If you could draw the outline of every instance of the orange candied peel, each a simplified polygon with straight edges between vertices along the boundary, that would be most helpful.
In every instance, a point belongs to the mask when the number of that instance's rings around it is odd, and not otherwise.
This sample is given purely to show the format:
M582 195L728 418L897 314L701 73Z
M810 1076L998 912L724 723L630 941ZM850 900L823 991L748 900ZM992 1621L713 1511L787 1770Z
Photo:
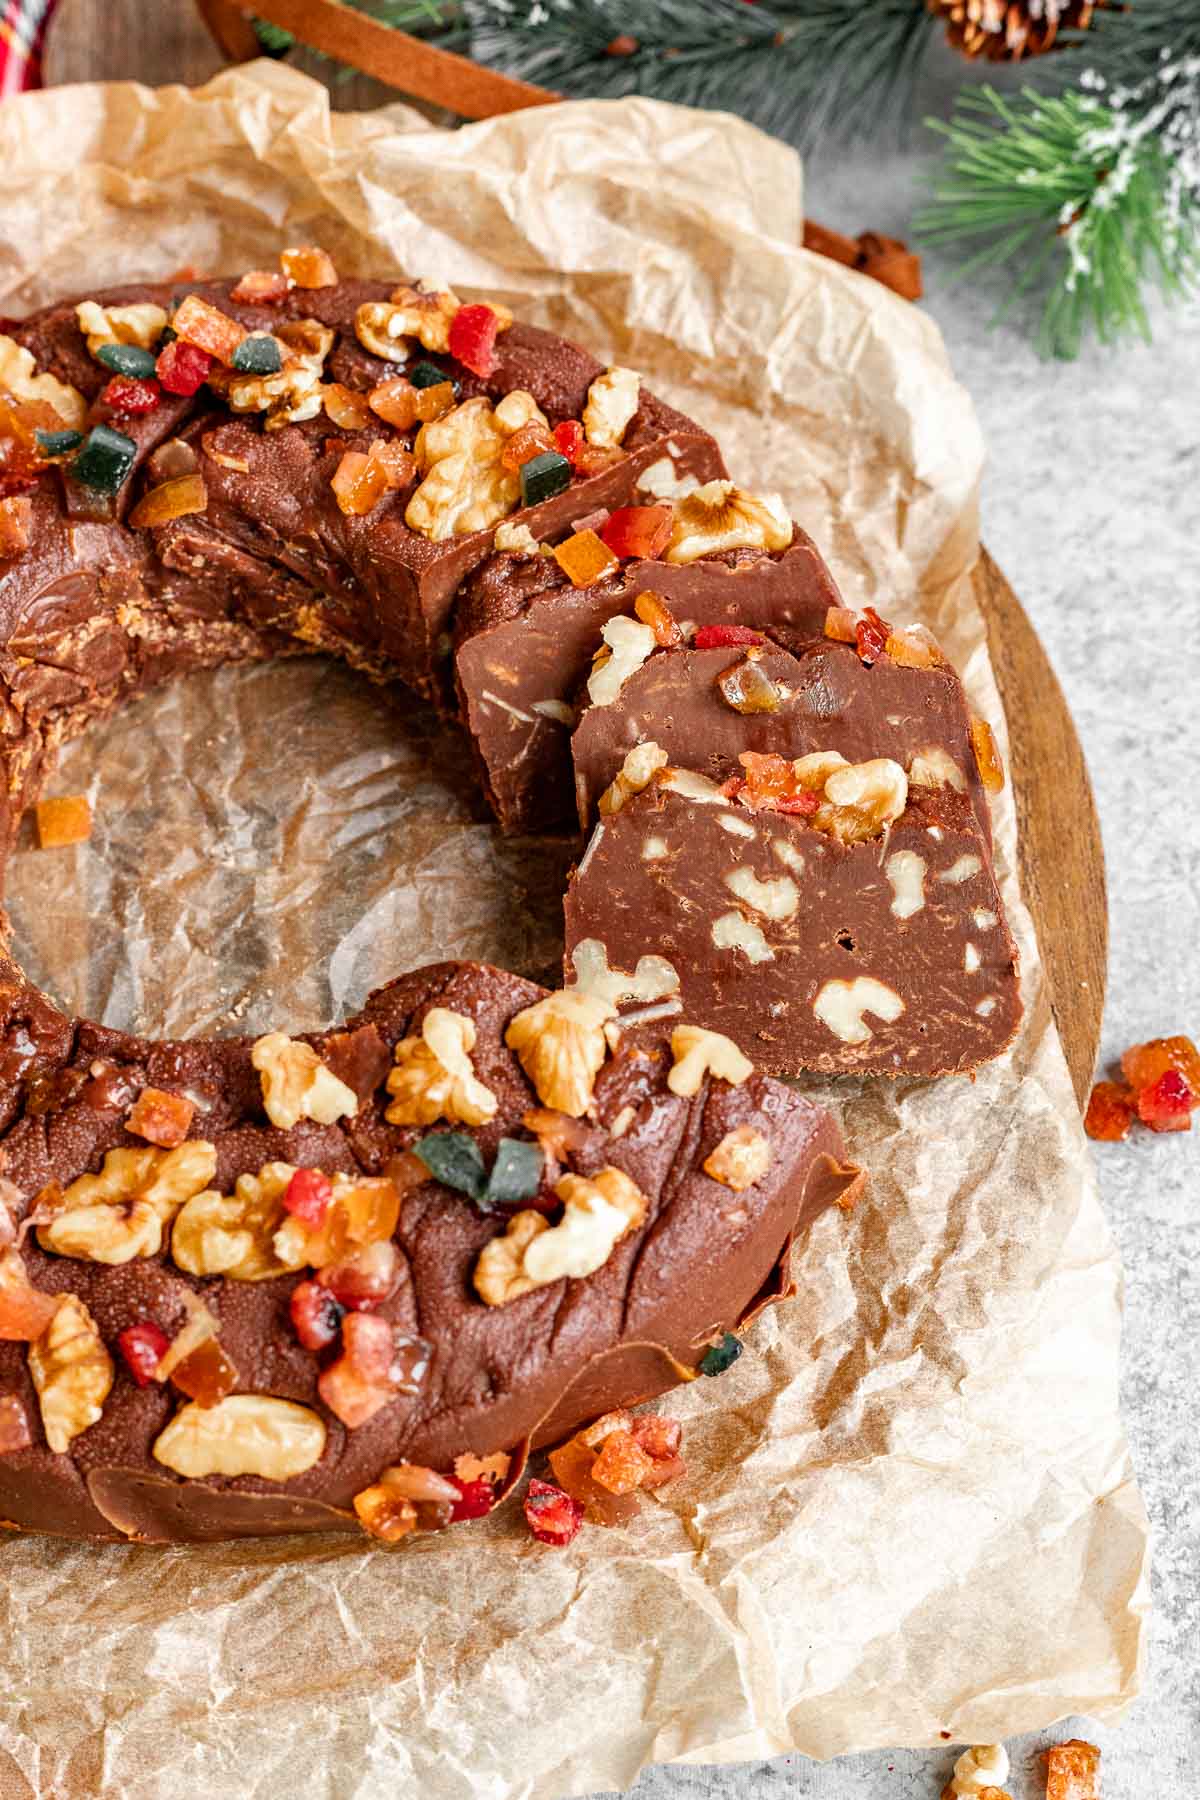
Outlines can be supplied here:
M27 494L8 495L0 500L0 558L5 558L18 554L27 548L31 540L32 516L32 500Z
M988 793L996 793L1003 789L1005 782L1004 772L991 728L987 721L977 715L972 715L970 722L970 737L981 781Z
M634 611L638 619L652 628L657 645L664 648L678 646L683 640L682 633L664 598L651 590L645 590L635 598Z
M596 532L590 528L577 532L553 549L553 556L576 588L588 587L619 569L619 560L604 544Z
M892 632L885 642L884 652L893 662L906 667L926 669L944 666L945 660L933 636L920 626Z
M384 381L372 389L366 397L369 409L399 430L409 430L417 421L417 402L420 391L406 377L398 376Z
M1101 1755L1099 1748L1085 1740L1073 1739L1046 1751L1046 1800L1100 1800L1099 1771Z
M126 1130L161 1148L176 1148L186 1140L195 1112L195 1104L181 1095L151 1087L143 1089L126 1118Z
M857 615L852 609L841 607L830 607L827 612L824 625L824 635L835 641L853 644L856 640Z
M200 473L190 473L164 482L149 490L131 510L128 521L133 527L144 528L165 524L176 518L203 512L207 509L208 499L206 484Z
M318 247L309 245L287 248L281 252L280 263L283 274L293 286L308 289L316 289L337 286L339 278L332 260L326 252Z
M1184 1035L1153 1039L1132 1047L1121 1058L1121 1070L1130 1086L1137 1090L1150 1086L1168 1072L1174 1070L1180 1074L1200 1104L1200 1053L1193 1042Z
M254 270L244 274L230 292L230 298L237 302L259 305L278 304L285 300L290 290L290 285L287 276L279 271Z
M1122 1141L1128 1136L1136 1111L1135 1097L1131 1089L1122 1084L1102 1080L1094 1086L1090 1095L1084 1121L1085 1131L1090 1138L1099 1141Z
M304 1255L311 1267L319 1269L341 1261L354 1250L393 1236L399 1217L400 1196L393 1182L385 1177L364 1177L336 1190L319 1226L307 1236Z
M681 1455L682 1426L676 1420L656 1415L636 1418L623 1408L603 1416L550 1453L549 1460L555 1479L566 1493L586 1506L586 1516L595 1523L610 1525L626 1522L638 1511L637 1493L659 1488L686 1471Z
M176 1364L170 1374L170 1380L176 1388L203 1408L213 1407L235 1390L238 1384L238 1371L214 1335L210 1335L189 1354Z
M335 382L326 385L323 390L323 401L326 414L338 427L348 430L364 430L374 423L367 395L353 391L343 384Z
M90 805L86 796L77 795L51 798L38 801L35 808L39 846L43 849L63 847L87 841L91 834L91 818Z
M422 423L434 422L453 409L455 402L455 384L448 379L444 382L415 390L415 419Z
M384 1542L396 1542L414 1530L417 1524L417 1510L411 1500L391 1490L382 1483L376 1483L353 1496L353 1507L366 1534Z
M505 469L515 472L526 462L538 455L557 451L557 446L549 430L534 420L530 420L519 428L505 443L500 460Z
M171 322L177 338L204 351L225 365L231 364L233 355L247 334L240 324L195 294L186 296L174 313Z
M331 485L340 510L350 516L361 516L370 512L386 492L408 487L417 471L414 458L398 440L381 440L373 442L368 453L349 451L344 453L331 480Z
M1128 1048L1121 1059L1122 1083L1101 1080L1091 1091L1084 1126L1090 1138L1107 1141L1124 1140L1135 1117L1158 1133L1190 1131L1192 1113L1200 1107L1200 1053L1191 1039L1182 1035L1152 1039Z

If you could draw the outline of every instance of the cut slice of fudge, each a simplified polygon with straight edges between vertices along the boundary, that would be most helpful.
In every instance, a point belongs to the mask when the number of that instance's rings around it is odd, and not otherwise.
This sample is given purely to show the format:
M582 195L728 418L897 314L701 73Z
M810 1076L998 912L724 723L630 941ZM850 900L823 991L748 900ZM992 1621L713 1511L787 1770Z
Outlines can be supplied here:
M657 745L663 764L684 764L718 782L737 772L741 752L774 752L792 760L818 750L837 750L852 763L883 756L898 762L919 783L950 786L968 795L987 843L991 841L990 811L973 741L971 720L959 676L943 658L920 668L881 651L867 664L852 645L820 636L805 642L773 621L765 626L758 645L707 644L721 633L699 633L699 644L653 650L624 680L615 696L597 703L584 690L582 712L571 741L580 824L586 830L635 746Z
M970 1070L1005 1049L1020 1018L1017 954L1000 902L986 841L967 795L909 784L899 764L881 758L853 765L825 752L791 765L778 756L750 757L741 801L688 770L665 769L597 825L565 896L567 980L640 1014L678 1013L731 1038L759 1065L779 1075L801 1071L936 1075Z
M677 626L770 626L806 638L821 632L829 608L840 604L836 585L811 539L796 525L790 543L780 551L751 546L713 551L685 564L643 557L623 563L618 572L584 587L575 587L552 555L497 555L481 568L463 590L457 612L454 662L460 717L471 738L487 796L503 828L508 832L537 831L565 824L576 812L569 740L580 689L603 642L602 629L619 614L633 617L638 598L652 595L661 605L659 632Z

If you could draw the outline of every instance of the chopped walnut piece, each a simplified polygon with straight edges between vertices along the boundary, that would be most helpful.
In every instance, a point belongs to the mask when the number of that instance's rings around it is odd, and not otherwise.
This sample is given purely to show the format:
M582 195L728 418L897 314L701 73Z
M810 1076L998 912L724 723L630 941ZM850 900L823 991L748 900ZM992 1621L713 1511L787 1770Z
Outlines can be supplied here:
M331 1124L343 1116L355 1117L360 1107L355 1092L331 1073L309 1045L275 1032L259 1038L251 1049L251 1063L261 1074L264 1108L272 1124L283 1130L291 1129L304 1117L322 1124Z
M628 426L638 411L640 392L640 378L635 370L613 365L591 383L582 417L585 434L590 444L606 447L620 446Z
M770 551L784 549L792 542L793 526L779 495L752 496L729 481L712 480L678 502L671 538L664 556L667 563L689 564L710 553L737 548L759 548Z
M714 1179L737 1193L758 1184L771 1165L771 1150L767 1137L749 1125L741 1125L729 1131L703 1163L704 1170Z
M0 333L0 392L18 402L48 405L65 427L82 430L87 417L88 403L84 395L75 387L62 382L48 372L38 374L34 354L8 336Z
M604 1026L616 1017L616 1008L606 1000L574 990L554 992L515 1015L506 1030L505 1043L515 1051L543 1106L574 1117L581 1117L591 1103L595 1078L605 1059L608 1046Z
M504 467L500 457L509 432L520 427L515 410L511 428L485 397L476 396L422 427L413 449L418 468L427 472L408 504L404 517L410 528L436 541L482 529L498 522L515 508L520 492L519 474ZM524 396L534 411L538 410L530 396ZM516 399L511 393L501 406Z
M870 1013L887 1023L894 1022L905 1010L905 1003L898 993L874 977L861 976L851 980L831 979L823 984L812 1004L815 1017L841 1041L848 1044L864 1043L872 1037L873 1031L865 1022L865 1014Z
M326 1426L311 1408L266 1394L232 1394L209 1408L195 1403L184 1404L152 1445L154 1459L183 1477L200 1480L213 1476L253 1476L281 1483L308 1471L320 1461L326 1443Z
M280 1257L273 1242L284 1219L283 1197L296 1170L288 1163L272 1162L262 1166L258 1175L242 1174L236 1180L234 1194L226 1196L210 1188L194 1196L179 1211L172 1230L171 1255L178 1266L197 1276L224 1276L232 1280L259 1281L302 1268L308 1260L301 1242L297 1255Z
M37 1227L37 1240L44 1251L113 1266L160 1253L164 1230L187 1200L207 1186L216 1171L216 1152L212 1143L193 1139L168 1150L153 1148L119 1148L106 1153L101 1173L81 1175L65 1189L53 1215Z
M619 812L628 800L648 786L658 770L667 766L668 758L666 751L655 742L643 742L628 752L621 767L613 781L600 797L598 804L600 816L610 816Z
M39 847L43 849L63 847L86 841L90 838L92 822L89 801L85 795L48 798L38 801L35 808Z
M838 768L827 775L823 784L824 801L811 818L812 825L844 843L862 841L875 836L904 813L907 802L908 779L902 767L890 758L879 758Z
M601 631L603 646L597 657L587 684L588 697L592 705L608 705L617 699L626 680L639 669L655 649L656 639L653 627L624 615L616 615L605 623Z
M450 1009L435 1006L424 1016L420 1035L398 1041L394 1051L396 1065L387 1078L387 1091L394 1097L385 1114L388 1122L401 1125L426 1125L441 1119L478 1127L495 1116L498 1104L495 1094L476 1078L469 1054L476 1044L476 1028L471 1018Z
M967 792L967 781L965 775L946 750L942 746L930 745L924 747L915 754L909 768L908 779L911 785L938 788L948 786L958 792Z
M51 1451L63 1455L73 1439L99 1421L114 1378L114 1366L91 1314L76 1295L64 1294L46 1332L31 1346L27 1357L30 1375L37 1392L45 1435Z
M1046 1800L1100 1800L1099 1772L1101 1753L1098 1747L1084 1740L1073 1739L1046 1751Z
M101 349L114 344L128 345L147 350L156 347L168 323L168 315L160 305L147 302L104 308L91 300L76 305L75 312L79 329L86 338L89 352L95 358Z
M426 350L436 354L448 354L450 326L460 304L451 292L420 293L409 287L396 289L389 302L368 302L359 307L355 316L355 330L361 344L371 353L385 360L396 362L406 362L410 349L408 339L415 337Z
M181 1095L151 1087L145 1087L126 1117L126 1130L161 1148L174 1149L185 1142L196 1110L194 1102Z
M555 1186L555 1194L566 1203L563 1218L552 1227L541 1213L522 1210L511 1218L503 1235L492 1239L479 1255L473 1278L477 1292L487 1305L498 1306L564 1277L583 1278L603 1266L619 1239L644 1221L647 1204L645 1196L625 1173L610 1165L591 1178L572 1174L564 1175Z
M739 1086L753 1073L753 1065L728 1036L684 1023L672 1032L671 1047L674 1063L668 1077L668 1085L672 1092L683 1097L691 1097L698 1093L706 1074Z
M538 556L541 552L541 546L525 522L515 523L503 520L497 528L493 542L493 547L496 551L526 557Z

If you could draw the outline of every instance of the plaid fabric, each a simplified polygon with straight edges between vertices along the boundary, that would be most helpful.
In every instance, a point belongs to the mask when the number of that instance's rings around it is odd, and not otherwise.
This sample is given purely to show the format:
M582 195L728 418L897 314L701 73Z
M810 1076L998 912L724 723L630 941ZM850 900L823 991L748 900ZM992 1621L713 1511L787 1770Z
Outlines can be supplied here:
M41 55L47 27L58 0L0 0L0 98L41 84Z

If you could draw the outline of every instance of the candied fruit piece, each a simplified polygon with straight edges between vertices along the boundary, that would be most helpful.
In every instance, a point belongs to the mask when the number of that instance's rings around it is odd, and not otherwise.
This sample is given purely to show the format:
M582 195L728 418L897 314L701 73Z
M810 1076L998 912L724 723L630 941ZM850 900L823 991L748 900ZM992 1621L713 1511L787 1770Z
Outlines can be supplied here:
M323 401L325 412L333 422L342 429L356 431L366 429L373 421L367 395L353 391L343 384L335 382L325 385L323 392Z
M699 1364L699 1371L706 1376L717 1376L727 1371L742 1354L744 1346L734 1334L726 1332L723 1336L720 1343L708 1349Z
M500 323L498 315L486 304L468 304L459 307L449 327L449 352L453 357L478 376L485 378L494 373L497 363L494 347Z
M282 1204L285 1210L299 1218L308 1226L316 1228L322 1224L333 1197L333 1186L329 1177L319 1170L308 1167L297 1169L290 1179L282 1197Z
M348 1312L342 1324L343 1355L320 1375L317 1387L323 1401L349 1429L356 1429L400 1393L411 1394L418 1392L428 1372L431 1350L425 1341L402 1332L380 1316L365 1312Z
M37 801L35 809L39 846L44 849L67 846L86 841L91 835L91 821L90 806L86 796L64 796Z
M195 294L186 297L174 313L171 323L178 340L194 346L224 364L231 365L234 353L247 334L240 324ZM159 378L167 385L160 369Z
M573 1498L583 1503L588 1521L606 1526L625 1524L639 1512L641 1505L634 1494L615 1494L594 1479L593 1471L598 1452L585 1444L579 1435L550 1452L548 1459L557 1484Z
M692 646L697 649L751 646L761 646L766 642L762 633L744 626L715 624L698 628L692 640Z
M1197 1102L1184 1076L1176 1069L1168 1069L1151 1085L1138 1090L1136 1103L1139 1118L1152 1129L1158 1132L1169 1132L1191 1130L1191 1113Z
M289 280L283 272L255 270L243 275L231 291L231 300L247 304L268 305L280 304L287 297L289 290Z
M600 532L604 542L619 559L639 558L652 560L661 556L670 538L674 520L673 507L663 504L643 506L632 506L614 509Z
M454 1505L460 1497L459 1488L453 1477L442 1474L426 1466L404 1462L386 1468L380 1478L381 1485L419 1505L427 1503Z
M573 459L573 466L577 472L586 477L602 473L615 466L626 458L627 452L615 446L605 446L595 445L584 442L577 450Z
M970 722L970 738L981 781L986 791L993 793L1002 791L1005 781L1004 773L990 725L978 715L972 715Z
M1183 1035L1151 1040L1128 1049L1121 1058L1122 1073L1133 1088L1137 1090L1150 1085L1171 1069L1181 1074L1196 1100L1200 1102L1200 1054L1192 1041Z
M262 376L277 375L283 368L283 354L280 342L271 334L263 332L252 332L245 336L232 352L231 367L239 373Z
M372 411L399 430L409 430L417 420L417 403L418 391L406 377L398 376L384 381L371 390L367 397L367 403Z
M674 1460L678 1455L682 1440L682 1426L678 1420L659 1415L645 1415L634 1420L631 1428L633 1437L654 1461Z
M1094 1086L1089 1099L1084 1122L1086 1135L1097 1141L1122 1141L1128 1136L1135 1110L1135 1094L1122 1084L1102 1080Z
M126 1328L117 1335L118 1346L133 1378L138 1387L145 1388L156 1378L159 1363L169 1347L169 1340L165 1332L153 1321L143 1321Z
M170 1375L171 1384L203 1408L211 1408L234 1391L238 1382L238 1371L213 1334L177 1363Z
M126 1130L161 1148L175 1148L186 1140L195 1111L195 1103L181 1095L147 1086L139 1095L126 1120Z
M552 435L556 449L574 466L580 452L585 447L585 438L584 429L580 420L570 419L561 422L554 427Z
M148 380L154 376L156 357L152 351L133 344L114 342L100 346L95 358L118 377L139 381Z
M601 1444L591 1471L592 1477L599 1485L618 1495L631 1493L642 1487L647 1476L653 1472L653 1462L647 1451L642 1448L630 1431L618 1430L607 1435Z
M113 495L120 489L133 467L137 453L134 441L107 424L98 424L91 429L71 467L71 474L77 482L102 494Z
M868 606L856 623L855 641L860 661L869 666L883 653L888 639L892 634L892 626L880 617L874 608Z
M524 1512L531 1534L540 1542L562 1547L568 1545L577 1534L583 1522L584 1508L581 1503L557 1487L535 1478L530 1481L524 1504Z
M572 466L566 458L556 451L548 451L530 459L519 469L522 506L533 506L566 490L570 486ZM616 559L612 558L612 565L616 567Z
M178 339L167 344L158 356L155 367L159 382L164 390L179 396L190 396L195 394L208 378L215 358L196 345Z
M740 800L752 809L765 808L802 816L814 813L820 805L820 796L815 792L800 787L792 764L777 753L742 752L738 760L746 771L745 781L737 796Z
M325 1348L337 1340L345 1310L330 1292L313 1281L306 1280L299 1283L292 1293L289 1304L290 1317L298 1340L304 1348L315 1351Z
M490 1482L484 1476L471 1481L464 1481L456 1476L451 1478L458 1491L458 1498L453 1507L451 1518L453 1522L477 1519L487 1515L495 1505L494 1491Z
M83 441L83 433L74 429L57 429L43 430L39 429L36 433L37 448L45 458L52 459L70 453L79 447Z
M208 504L207 486L200 473L190 473L168 480L149 490L133 508L129 515L129 524L137 528L148 528L164 524L176 518L206 511Z
M281 271L293 286L306 289L317 289L338 285L338 276L332 260L326 252L318 247L309 245L287 248L280 253Z
M399 1285L401 1270L400 1252L391 1240L381 1240L363 1247L344 1260L321 1269L318 1275L318 1284L332 1293L342 1308L355 1311L368 1310L389 1298Z
M512 472L516 472L533 457L555 449L553 440L547 430L535 420L530 420L519 428L505 443L501 456L501 465Z
M383 472L386 486L390 491L408 486L416 475L416 463L412 454L398 438L374 439L369 448L369 460Z
M727 704L734 710L743 715L773 713L779 710L781 703L780 691L755 660L748 657L740 663L733 665L717 677L716 685Z
M0 1456L7 1456L31 1447L32 1439L28 1418L23 1403L17 1395L7 1393L0 1396Z
M40 1338L53 1319L59 1307L60 1295L41 1292L30 1284L20 1254L10 1249L0 1259L0 1341L33 1342Z
M350 1186L338 1189L321 1225L310 1233L305 1249L310 1266L321 1268L341 1260L355 1249L376 1241L393 1237L399 1214L399 1194L391 1181L383 1177L357 1179Z
M927 669L942 666L945 660L933 638L920 627L891 633L885 644L885 652L892 661L901 666Z
M619 565L617 559L594 530L587 529L576 532L553 550L554 558L576 588L588 587L615 571Z
M411 1501L380 1483L367 1488L354 1496L353 1506L363 1528L369 1535L385 1542L395 1542L407 1535L417 1527L417 1509Z
M350 516L362 516L370 512L385 493L408 485L415 472L415 461L409 452L395 440L376 440L368 452L348 451L344 453L331 480L331 485L341 511Z
M835 641L853 644L857 641L856 637L858 616L852 609L831 606L827 612L824 624L824 635Z
M423 423L435 422L453 409L456 398L456 385L445 379L438 383L422 385L414 381L414 414L416 421Z
M416 389L429 389L448 384L452 387L455 399L458 395L459 384L450 373L431 360L421 359L407 366L408 377Z
M0 499L0 557L8 557L19 553L28 547L31 539L32 513L32 501L27 495L10 495Z
M100 395L100 401L115 412L135 416L144 415L154 410L160 404L161 392L155 381L117 375L108 382Z
M661 647L675 647L683 641L682 633L664 598L650 590L645 590L635 598L634 609L636 616L654 631L656 643Z
M1073 1739L1046 1751L1046 1800L1100 1800L1099 1773L1101 1754L1098 1747L1084 1740Z

